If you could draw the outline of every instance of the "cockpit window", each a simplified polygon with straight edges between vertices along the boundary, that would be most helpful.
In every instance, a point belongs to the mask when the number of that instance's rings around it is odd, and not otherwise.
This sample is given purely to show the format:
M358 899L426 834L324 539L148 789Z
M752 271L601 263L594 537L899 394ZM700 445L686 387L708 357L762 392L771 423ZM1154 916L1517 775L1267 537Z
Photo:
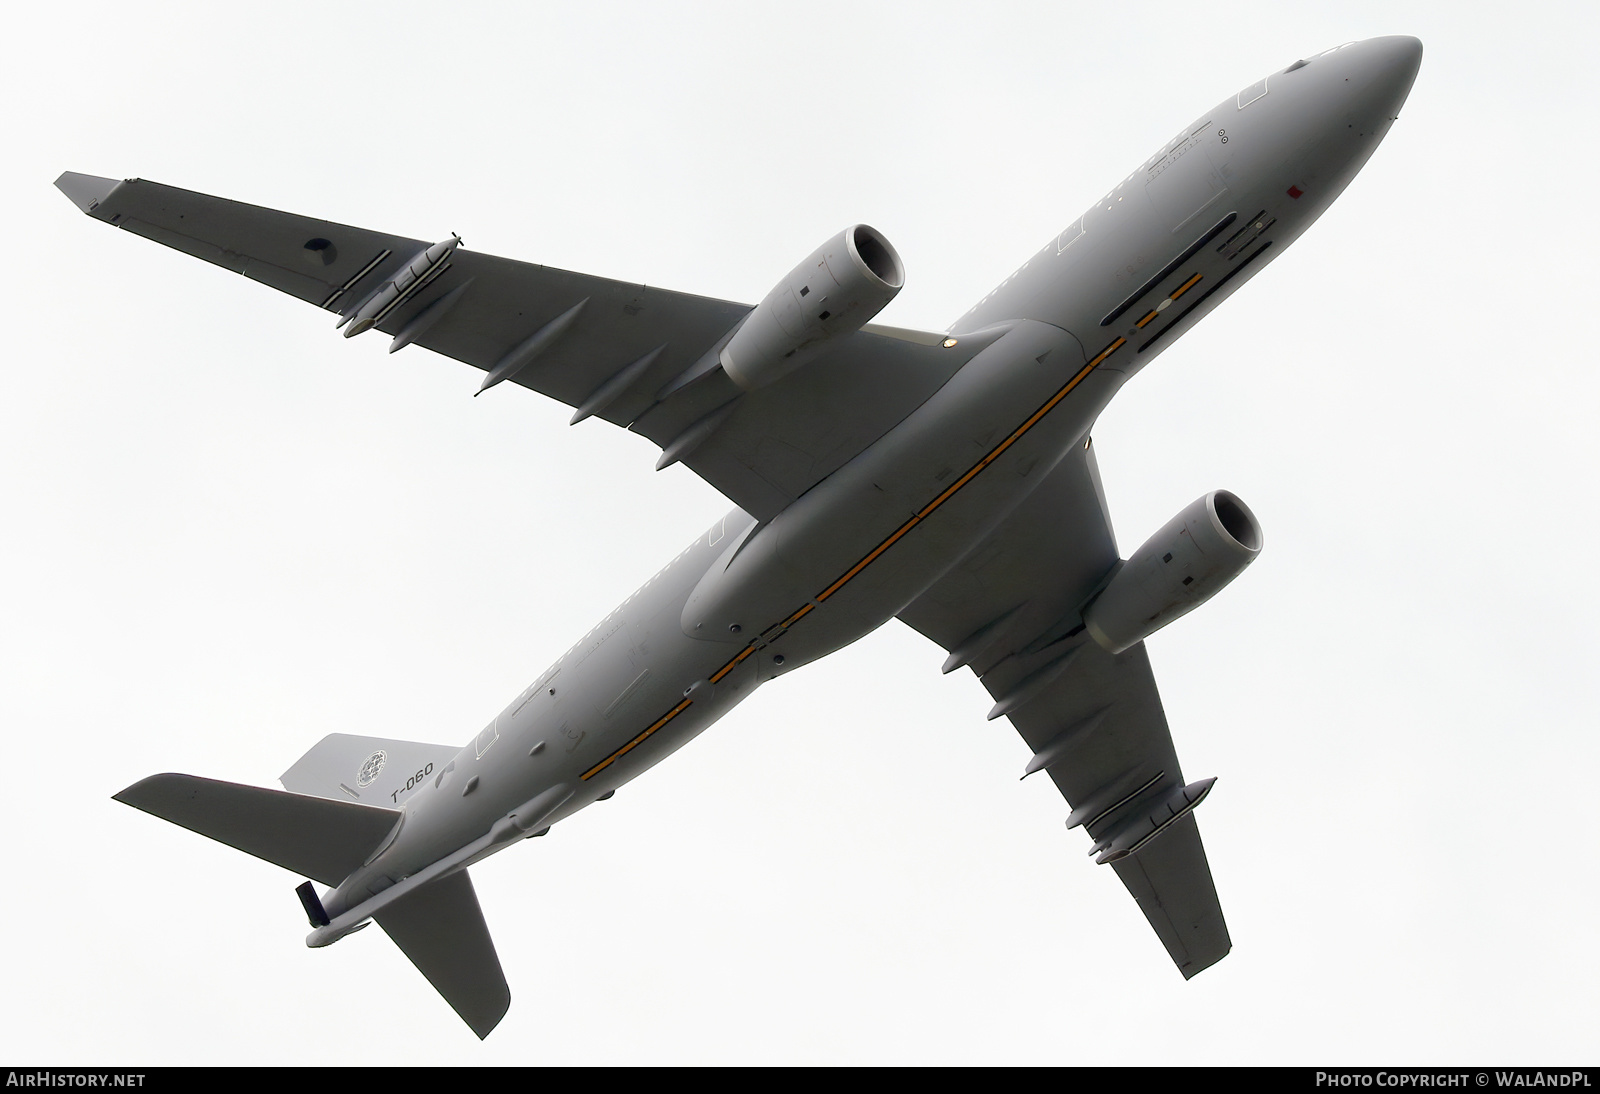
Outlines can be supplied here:
M1238 109L1242 110L1252 103L1264 97L1268 91L1268 79L1264 79L1239 93L1237 101Z

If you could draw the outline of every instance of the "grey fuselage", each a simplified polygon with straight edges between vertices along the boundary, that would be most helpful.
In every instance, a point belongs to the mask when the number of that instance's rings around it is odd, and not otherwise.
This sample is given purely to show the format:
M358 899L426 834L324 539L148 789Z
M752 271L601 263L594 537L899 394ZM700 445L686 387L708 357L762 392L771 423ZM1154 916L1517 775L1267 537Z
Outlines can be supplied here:
M323 898L328 914L348 921L378 892L433 865L456 869L557 823L648 769L723 716L765 682L849 644L891 619L984 539L1086 434L1121 384L1279 254L1336 199L1385 135L1416 74L1422 49L1414 38L1389 37L1348 44L1290 67L1224 101L1189 125L959 319L949 337L984 347L918 410L763 526L738 509L714 524L551 666L472 741L392 803L405 811L397 834L380 854Z

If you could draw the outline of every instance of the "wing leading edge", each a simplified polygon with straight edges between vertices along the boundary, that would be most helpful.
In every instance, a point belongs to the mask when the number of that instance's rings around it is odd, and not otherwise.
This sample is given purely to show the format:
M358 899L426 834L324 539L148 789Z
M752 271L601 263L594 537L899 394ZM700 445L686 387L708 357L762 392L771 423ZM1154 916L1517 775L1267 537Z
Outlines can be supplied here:
M1008 716L1034 754L1026 773L1047 772L1073 810L1067 824L1086 828L1100 862L1110 862L1186 979L1224 957L1232 947L1192 809L1210 783L1185 785L1143 642L1114 656L1087 637L1078 612L1119 559L1091 450L1084 446L1069 454L995 532L899 617L951 653L945 668L970 667L996 701L988 717Z
M560 270L478 252L292 214L137 179L121 181L68 172L55 185L90 216L255 280L349 319L393 284L411 287L372 324L393 338L390 352L414 343L485 371L483 389L507 380L577 408L574 422L593 415L638 433L664 448L661 466L680 461L756 519L767 520L907 417L989 341L980 336L946 348L942 336L870 327L838 339L836 347L810 365L759 391L743 392L719 369L703 368L751 309L748 305Z

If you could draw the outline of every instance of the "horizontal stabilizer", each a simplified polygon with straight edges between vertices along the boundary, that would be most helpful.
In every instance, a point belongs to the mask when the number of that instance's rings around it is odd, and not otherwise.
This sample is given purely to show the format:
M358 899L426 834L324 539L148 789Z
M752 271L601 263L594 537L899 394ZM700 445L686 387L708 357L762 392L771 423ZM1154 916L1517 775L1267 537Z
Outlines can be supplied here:
M280 776L280 782L289 792L388 808L396 807L407 793L436 775L458 751L459 747L333 733L324 738Z
M367 859L399 821L400 811L170 773L151 776L112 796L125 803L328 886L336 886Z
M413 892L378 913L374 919L481 1039L494 1029L509 1008L510 993L467 870L460 870Z

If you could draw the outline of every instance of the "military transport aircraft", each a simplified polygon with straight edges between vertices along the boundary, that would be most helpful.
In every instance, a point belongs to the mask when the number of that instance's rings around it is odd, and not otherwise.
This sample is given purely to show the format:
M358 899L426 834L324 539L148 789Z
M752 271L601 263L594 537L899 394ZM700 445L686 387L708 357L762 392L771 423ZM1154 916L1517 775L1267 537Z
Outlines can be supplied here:
M1186 979L1226 956L1231 945L1193 813L1215 780L1185 781L1141 640L1213 595L1256 557L1263 539L1255 517L1239 498L1220 490L1192 502L1125 561L1118 557L1090 441L1091 426L1121 385L1282 252L1339 195L1384 137L1414 82L1423 49L1414 37L1386 37L1348 44L1292 63L1201 114L944 332L926 333L870 323L903 286L902 262L885 236L864 224L847 228L798 264L755 308L518 262L468 250L454 237L431 244L152 184L63 173L56 185L88 215L214 263L338 314L346 338L377 328L399 349L414 343L484 370L479 393L509 381L659 443L659 467L684 463L736 506L523 690L463 747L332 734L281 775L284 792L175 774L150 776L116 798L309 878L298 890L318 948L376 921L481 1038L499 1023L511 999L467 867L602 800L714 723L758 688L898 618L949 651L942 670L972 669L1033 752L1024 774L1046 772L1071 806L1067 826L1086 829L1095 861L1113 866Z

